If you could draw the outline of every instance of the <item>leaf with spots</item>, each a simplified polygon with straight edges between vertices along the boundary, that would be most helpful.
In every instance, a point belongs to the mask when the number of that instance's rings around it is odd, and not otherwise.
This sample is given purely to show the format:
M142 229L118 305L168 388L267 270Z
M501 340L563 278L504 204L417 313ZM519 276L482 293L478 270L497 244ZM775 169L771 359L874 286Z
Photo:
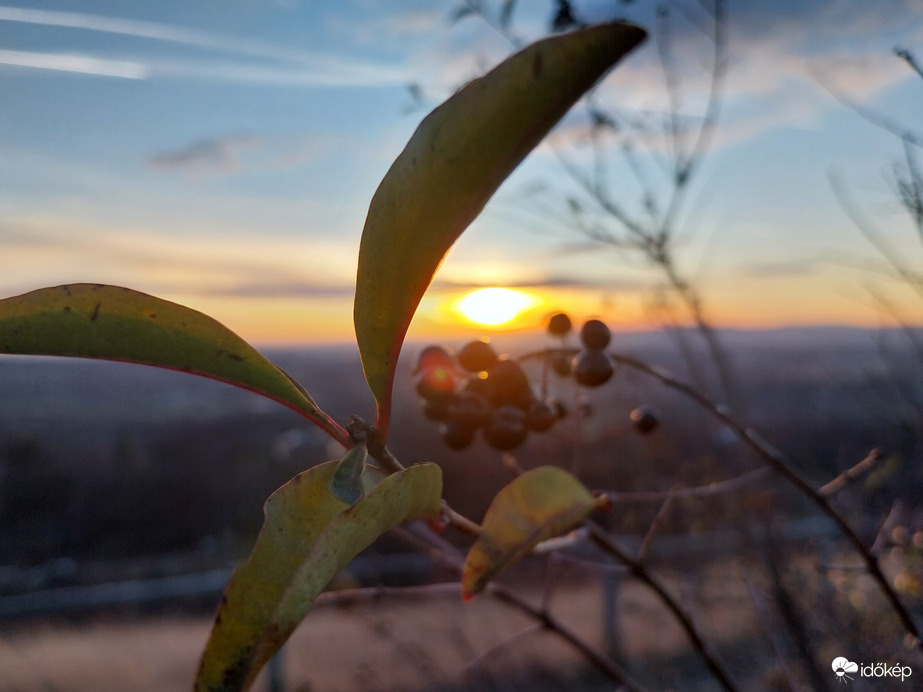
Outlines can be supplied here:
M420 464L386 477L350 506L336 497L328 489L341 461L332 461L303 472L273 493L264 505L264 523L250 557L235 572L226 590L201 662L195 685L196 692L228 692L249 689L260 670L289 637L330 579L379 536L397 525L419 517L435 517L439 514L442 486L441 471L435 463Z
M645 39L645 31L629 24L611 23L544 39L513 55L483 77L470 82L425 118L383 179L371 202L361 241L353 319L366 378L377 403L377 426L383 439L388 429L392 383L400 348L414 312L446 252L477 215L502 182L572 106L590 88L624 55Z
M114 360L156 366L200 375L235 385L269 397L297 411L342 440L346 435L322 412L303 388L241 338L213 319L192 309L126 288L94 284L74 284L42 289L0 301L0 353L10 354L67 356Z
M519 476L501 490L493 499L484 517L481 534L467 555L462 576L463 597L468 600L483 590L491 580L531 551L540 542L566 533L581 522L593 511L607 505L607 498L595 496L573 475L557 467L541 466Z

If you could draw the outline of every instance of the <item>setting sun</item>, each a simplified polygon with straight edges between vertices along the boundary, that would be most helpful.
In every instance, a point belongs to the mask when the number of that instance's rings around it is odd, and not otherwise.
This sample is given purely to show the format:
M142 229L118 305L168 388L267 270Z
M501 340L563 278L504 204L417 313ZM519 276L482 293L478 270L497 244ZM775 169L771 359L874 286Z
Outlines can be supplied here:
M541 300L535 296L523 291L504 288L486 288L472 291L453 303L453 310L470 322L482 325L497 326L505 324L511 321L526 310L539 304Z

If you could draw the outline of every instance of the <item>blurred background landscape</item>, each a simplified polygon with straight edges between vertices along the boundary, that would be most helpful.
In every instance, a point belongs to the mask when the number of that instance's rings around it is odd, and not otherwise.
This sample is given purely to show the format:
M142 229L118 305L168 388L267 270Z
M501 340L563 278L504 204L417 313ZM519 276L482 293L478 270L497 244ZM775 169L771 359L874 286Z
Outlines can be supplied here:
M0 536L0 667L13 671L0 690L38 690L42 680L65 689L88 689L114 679L145 689L188 685L218 597L237 560L246 554L262 522L261 504L272 490L308 466L339 456L324 436L282 406L220 383L140 366L60 359L6 358L0 364L5 396L0 403L0 504L4 529ZM818 486L880 449L882 462L839 497L839 505L870 543L896 503L902 503L901 526L911 552L923 530L917 416L923 371L902 331L848 328L797 329L721 334L739 366L747 408L744 420L796 461L799 472ZM462 605L453 576L397 538L386 536L335 580L333 587L422 584L449 580L449 588L431 598L425 614L405 600L340 610L319 606L286 649L286 673L294 689L482 689L494 675L496 689L607 689L571 650L550 638L530 640L511 658L502 656L471 669L470 661L522 627L516 616L484 598ZM552 462L571 469L577 456L588 487L625 492L692 487L736 477L753 466L733 435L669 389L622 368L609 386L581 395L565 380L551 379L565 405L586 407L578 434L573 413L545 434L533 434L515 457L524 469ZM753 607L728 558L747 553L741 538L773 521L793 579L817 579L813 552L819 539L834 556L839 539L834 528L776 479L767 476L725 496L676 502L651 554L652 563L681 585L694 576L697 608L723 653L751 667L756 689L766 684L760 667L735 647L755 636ZM683 636L640 586L580 564L566 568L557 592L563 614L591 639L630 657L648 683L666 688L678 677L707 690L713 683L690 660ZM436 459L445 471L446 497L457 510L480 518L492 496L511 478L500 454L480 439L461 453L444 448L437 425L423 416L410 371L422 343L410 343L399 365L392 450L406 463ZM354 349L328 347L278 350L269 356L309 387L323 407L341 419L351 412L369 413L370 399ZM617 334L613 348L687 377L673 344L664 333ZM660 505L629 502L602 518L628 545L641 539ZM544 558L533 558L509 578L539 600ZM520 354L549 344L535 334L493 339L496 348ZM660 426L643 435L630 424L629 412L640 405L656 410ZM917 604L923 595L918 573L898 562L896 570L906 572L902 595ZM604 595L615 587L620 597L619 616L607 627ZM368 641L369 655L350 655L355 641ZM837 620L827 615L820 622L835 633ZM144 663L154 647L158 664ZM75 665L86 680L73 682Z
M593 517L680 600L742 690L835 690L832 659L903 662L923 676L923 659L832 522L758 463L733 430L655 378L621 365L606 386L589 390L526 363L533 388L562 402L568 415L509 455L493 450L480 436L463 452L447 449L438 424L424 416L414 385L415 358L429 344L457 350L481 335L512 357L562 343L543 333L551 313L604 320L613 330L612 350L662 369L694 387L775 449L816 489L870 458L829 500L860 536L915 619L923 621L923 130L923 10L917 0L778 2L751 0L489 0L142 2L35 0L0 6L0 297L76 281L123 285L206 312L254 344L299 381L336 421L375 415L352 335L356 255L368 204L381 178L427 112L523 44L586 24L622 18L646 27L652 36L579 104L511 176L447 256L415 315L397 373L390 449L405 463L438 461L450 505L477 521L516 468L562 465L593 488L619 494L612 511ZM343 454L324 435L280 404L223 384L178 373L115 363L3 356L0 360L0 692L189 689L221 590L259 531L266 495L304 469ZM612 682L540 622L487 595L462 604L456 575L402 532L384 536L339 576L256 687L269 692L339 690L612 690ZM648 588L586 544L527 559L502 579L654 690L718 690L696 650ZM657 419L646 432L630 416L641 406ZM696 498L668 494L728 481ZM850 689L884 690L887 683L856 679ZM471 541L449 529L443 537L463 551Z

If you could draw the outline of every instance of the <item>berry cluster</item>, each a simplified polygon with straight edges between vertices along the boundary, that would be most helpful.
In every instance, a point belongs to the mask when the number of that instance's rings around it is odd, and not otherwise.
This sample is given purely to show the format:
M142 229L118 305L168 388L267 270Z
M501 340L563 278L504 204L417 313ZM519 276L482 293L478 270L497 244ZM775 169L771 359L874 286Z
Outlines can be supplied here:
M583 348L572 360L565 356L559 355L552 358L551 365L555 373L563 377L572 375L579 384L586 387L597 387L610 380L614 372L613 364L605 351L611 340L611 331L601 320L591 319L584 323L580 333L580 338ZM549 318L548 331L551 335L563 338L572 330L571 319L565 313L558 313Z
M455 356L442 346L429 346L420 353L416 369L416 390L421 398L425 417L441 423L443 442L451 449L460 450L469 446L479 430L487 443L496 450L509 451L522 444L529 432L544 432L567 414L565 407L554 399L536 397L529 379L517 361L506 355L498 355L486 339L467 343ZM614 371L612 362L605 351L611 340L610 330L602 321L591 319L584 324L580 332L581 350L573 357L554 350L548 352L545 364L561 377L572 377L583 387L598 387L611 379ZM552 315L548 323L548 333L564 340L572 330L571 320L565 313ZM642 422L634 421L637 428L646 432L656 427L656 419L649 413Z
M424 413L429 419L441 422L443 440L450 449L466 449L479 429L489 445L496 449L506 451L518 447L526 438L528 431L543 432L565 413L563 407L552 401L542 401L535 396L528 378L518 363L507 356L498 356L488 341L480 340L468 343L455 357L441 346L429 346L420 354L416 371L416 390L422 399Z

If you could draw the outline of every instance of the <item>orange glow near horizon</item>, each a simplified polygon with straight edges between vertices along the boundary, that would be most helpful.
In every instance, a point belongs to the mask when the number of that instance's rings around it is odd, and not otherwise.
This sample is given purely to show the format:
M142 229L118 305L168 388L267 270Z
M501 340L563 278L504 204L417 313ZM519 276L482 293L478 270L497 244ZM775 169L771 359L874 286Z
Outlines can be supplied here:
M535 295L520 290L496 287L473 290L452 303L452 310L469 323L485 327L502 327L510 324L525 311L540 305L543 301Z
M568 313L577 326L590 317L601 319L615 332L657 330L661 326L656 316L645 310L643 296L632 293L609 294L584 288L532 286L524 290L509 290L513 295L524 294L529 304L504 321L492 313L492 300L485 307L473 302L470 314L462 306L471 295L480 294L488 298L505 294L479 291L433 291L425 295L409 329L406 339L434 341L471 338L502 333L541 333L549 315L561 311ZM176 294L163 297L182 303L211 315L246 339L261 346L294 346L336 344L355 344L351 295L341 295L298 298L249 299ZM793 280L770 291L761 280L736 281L733 287L715 286L708 296L707 315L716 328L755 330L806 326L839 325L871 328L882 326L882 315L849 297L823 292L805 282ZM923 324L923 317L908 313L911 324ZM502 301L494 300L498 309Z

